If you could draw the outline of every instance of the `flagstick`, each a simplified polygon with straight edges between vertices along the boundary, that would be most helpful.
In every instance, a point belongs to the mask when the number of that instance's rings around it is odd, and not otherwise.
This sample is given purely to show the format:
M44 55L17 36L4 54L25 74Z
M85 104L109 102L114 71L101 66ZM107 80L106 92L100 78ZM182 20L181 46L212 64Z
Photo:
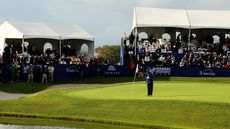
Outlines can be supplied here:
M136 74L137 74L135 71L133 82L135 82L136 78Z
M133 94L134 90L134 84L136 80L137 72L139 71L138 64L136 66L134 77L133 82L131 86L132 90L131 88L131 98L133 99L134 98Z
M135 82L136 78L136 74L139 72L138 63L136 66L134 77L133 82Z

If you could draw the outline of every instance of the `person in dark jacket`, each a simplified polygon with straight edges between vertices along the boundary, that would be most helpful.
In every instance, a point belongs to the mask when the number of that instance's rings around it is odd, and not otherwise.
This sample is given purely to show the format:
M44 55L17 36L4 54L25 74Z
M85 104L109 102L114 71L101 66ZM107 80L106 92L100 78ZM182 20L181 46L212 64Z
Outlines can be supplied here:
M146 80L147 88L147 92L148 96L152 96L153 90L153 73L149 71L151 70L147 69L146 70L145 76Z

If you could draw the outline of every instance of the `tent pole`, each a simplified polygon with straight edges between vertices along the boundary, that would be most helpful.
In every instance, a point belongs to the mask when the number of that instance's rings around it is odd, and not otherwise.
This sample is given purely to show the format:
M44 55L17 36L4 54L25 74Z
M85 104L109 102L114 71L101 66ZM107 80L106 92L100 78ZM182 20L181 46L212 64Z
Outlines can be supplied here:
M137 44L138 40L137 42L138 37L137 39L138 33L137 27L136 26L135 33L135 56L137 56Z
M26 52L25 51L24 48L25 43L24 45L24 35L22 38L22 46L21 44L22 48L22 53Z
M186 14L188 19L189 27L189 33L188 42L190 45L191 40L190 42L191 37L190 39L191 35L191 25L190 18L188 14L188 11L186 9Z
M189 35L188 39L190 40L188 42L190 45L191 41L191 26L189 29Z
M62 40L60 35L59 44L59 53L61 58L61 52L62 54L61 50Z
M137 40L138 32L137 27L138 29L137 24L137 20L136 7L135 10L135 17L136 27L135 32L136 30L135 35L135 56L137 59Z

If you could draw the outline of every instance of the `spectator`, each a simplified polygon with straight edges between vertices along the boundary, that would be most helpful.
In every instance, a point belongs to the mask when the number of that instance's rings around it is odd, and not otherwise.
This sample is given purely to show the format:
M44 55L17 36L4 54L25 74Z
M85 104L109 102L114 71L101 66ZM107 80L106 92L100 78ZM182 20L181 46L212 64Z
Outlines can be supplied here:
M133 33L132 31L129 37L129 40L130 46L133 46L133 43L135 39L135 35L134 37Z
M34 72L34 67L31 63L28 68L28 73L27 71L28 75L28 82L33 82L34 74L33 76Z
M29 66L26 64L22 64L21 67L21 80L22 82L26 82L28 79L28 72Z
M162 54L158 60L159 61L159 65L163 66L165 63L165 58Z
M178 50L179 55L180 54L183 54L184 52L184 50L181 46Z
M16 82L16 65L15 64L11 64L9 69L10 71L10 77L12 82Z
M55 68L54 69L53 65L50 64L48 68L48 80L49 82L53 82L54 78L53 80L54 76L54 72Z
M71 60L70 64L77 64L77 60L78 61L75 55L74 55L70 58Z
M16 81L19 82L20 80L20 75L21 65L18 63L14 65L16 65Z
M224 68L230 68L230 61L228 61L226 65L225 64Z
M123 33L123 34L121 37L122 46L123 44L126 48L127 46L127 41L128 37L127 37L126 33Z
M184 60L182 58L179 64L180 67L184 67Z
M47 65L43 65L42 68L42 83L47 82L45 83L49 82L47 80L47 76L48 70Z

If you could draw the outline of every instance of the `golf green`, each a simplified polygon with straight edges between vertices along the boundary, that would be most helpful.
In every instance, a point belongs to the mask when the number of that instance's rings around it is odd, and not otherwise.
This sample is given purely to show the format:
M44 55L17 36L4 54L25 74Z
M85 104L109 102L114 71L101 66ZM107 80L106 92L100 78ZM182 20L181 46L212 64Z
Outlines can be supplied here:
M154 81L154 92L152 97L147 97L146 85L144 81L136 82L135 83L131 82L111 84L99 84L96 86L88 86L86 85L78 87L65 87L45 90L16 100L4 101L0 101L0 113L13 114L21 114L37 116L44 116L45 118L54 117L63 117L80 119L82 121L91 123L99 123L119 125L121 123L124 125L131 125L130 129L136 126L146 128L173 128L196 129L230 129L230 98L230 83L218 81L215 83L211 81L190 81L186 79L185 80L173 81ZM1 116L0 122L18 123L16 118L10 121ZM68 124L64 124L61 126L71 126ZM33 123L29 119L27 123ZM58 125L62 122L59 121L57 125Z
M136 82L134 83L126 83L116 84L109 87L98 88L94 89L82 90L78 90L69 92L67 95L71 97L81 97L91 99L114 99L112 100L120 99L124 99L157 100L175 100L190 101L209 102L230 103L230 92L229 94L230 88L230 84L226 83L202 83L198 82L190 83L182 82L184 83L170 82L158 82L154 84L154 88L153 95L152 97L147 96L147 90L145 82Z

